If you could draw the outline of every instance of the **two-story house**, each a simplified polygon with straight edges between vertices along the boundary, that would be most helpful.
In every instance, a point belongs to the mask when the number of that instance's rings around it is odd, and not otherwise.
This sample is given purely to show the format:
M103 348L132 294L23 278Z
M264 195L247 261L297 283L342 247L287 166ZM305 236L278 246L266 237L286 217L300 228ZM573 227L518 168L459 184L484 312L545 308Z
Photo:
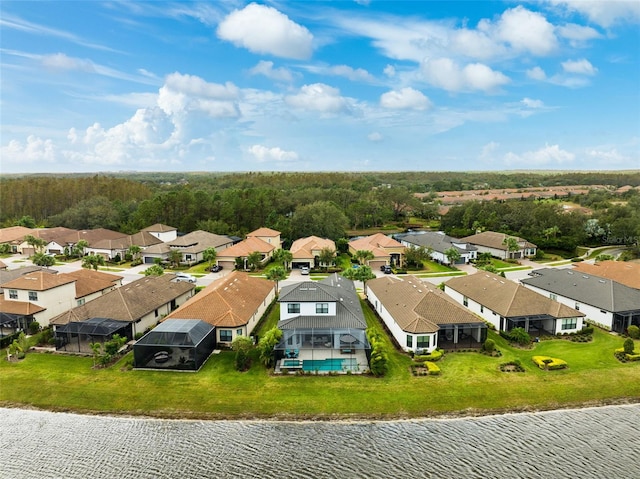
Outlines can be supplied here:
M360 301L353 282L334 273L321 281L306 281L283 287L279 298L280 308L280 319L277 327L283 331L282 340L275 349L276 359L281 360L282 367L303 369L309 371L327 372L362 371L367 370L370 348L365 332L367 327Z

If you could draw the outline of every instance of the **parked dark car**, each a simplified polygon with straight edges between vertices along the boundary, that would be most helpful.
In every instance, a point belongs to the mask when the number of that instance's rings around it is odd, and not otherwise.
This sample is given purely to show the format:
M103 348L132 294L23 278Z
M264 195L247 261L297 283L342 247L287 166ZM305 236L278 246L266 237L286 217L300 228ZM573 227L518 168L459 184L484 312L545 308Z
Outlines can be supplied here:
M215 265L210 268L211 273L212 272L218 272L222 270L223 268L223 267L219 265Z
M392 273L392 269L391 266L387 265L386 264L382 270L384 273L385 274L390 274Z

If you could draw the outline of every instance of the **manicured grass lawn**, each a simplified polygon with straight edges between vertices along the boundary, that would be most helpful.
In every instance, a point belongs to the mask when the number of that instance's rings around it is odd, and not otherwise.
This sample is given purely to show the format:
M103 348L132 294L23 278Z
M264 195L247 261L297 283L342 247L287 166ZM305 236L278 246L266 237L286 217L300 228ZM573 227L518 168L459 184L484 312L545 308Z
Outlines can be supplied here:
M123 367L128 357L108 369L93 370L91 358L52 354L30 353L18 364L0 360L0 405L18 404L50 409L89 412L138 414L169 417L231 418L252 417L304 417L308 418L367 417L383 418L424 416L448 413L498 412L508 410L543 409L640 397L640 363L619 363L613 355L613 350L622 346L623 339L596 329L592 343L574 343L562 340L544 341L529 349L512 348L496 333L490 332L503 357L491 357L472 352L448 353L437 363L443 372L440 376L414 377L410 372L411 358L392 349L390 340L384 334L389 350L389 372L383 379L360 375L332 376L274 376L255 359L249 372L241 373L234 370L234 353L227 351L211 356L199 373L185 373L127 370ZM541 371L531 360L532 355L545 355L565 360L570 368L556 371ZM526 373L501 373L499 364L519 358ZM277 305L261 325L259 335L276 324L279 313ZM383 328L369 308L364 308L368 325L383 332Z

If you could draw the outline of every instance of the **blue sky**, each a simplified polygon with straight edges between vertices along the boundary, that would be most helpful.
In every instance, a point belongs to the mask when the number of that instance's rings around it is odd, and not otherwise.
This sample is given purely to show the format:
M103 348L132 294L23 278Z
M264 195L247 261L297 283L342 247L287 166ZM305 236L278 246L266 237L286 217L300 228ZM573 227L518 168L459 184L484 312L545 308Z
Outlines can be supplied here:
M1 47L0 172L197 171L374 171L613 170L640 169L640 1L589 1L312 1L247 3L239 1L193 2L4 1L0 3Z

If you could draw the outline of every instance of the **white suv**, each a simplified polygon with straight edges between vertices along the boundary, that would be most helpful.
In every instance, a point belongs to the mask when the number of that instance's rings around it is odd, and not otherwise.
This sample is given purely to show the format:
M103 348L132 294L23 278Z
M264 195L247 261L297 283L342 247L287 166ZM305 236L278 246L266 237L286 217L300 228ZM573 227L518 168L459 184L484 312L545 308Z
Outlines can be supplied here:
M189 274L185 273L177 273L176 276L176 281L179 282L183 282L196 283L197 279L193 276Z
M302 266L300 269L301 275L309 275L309 268L306 266Z

